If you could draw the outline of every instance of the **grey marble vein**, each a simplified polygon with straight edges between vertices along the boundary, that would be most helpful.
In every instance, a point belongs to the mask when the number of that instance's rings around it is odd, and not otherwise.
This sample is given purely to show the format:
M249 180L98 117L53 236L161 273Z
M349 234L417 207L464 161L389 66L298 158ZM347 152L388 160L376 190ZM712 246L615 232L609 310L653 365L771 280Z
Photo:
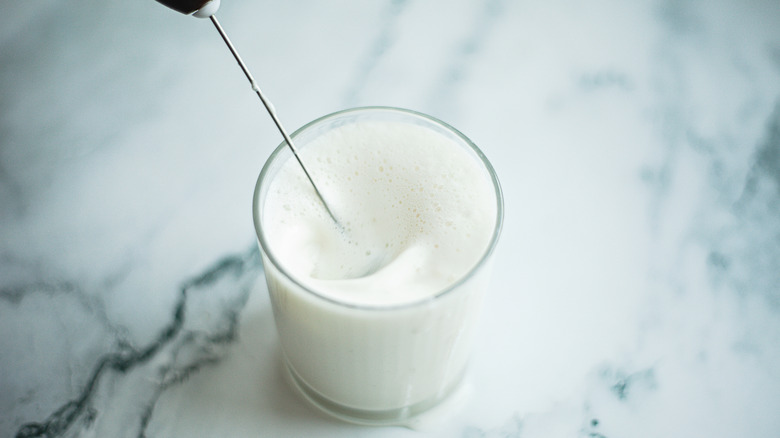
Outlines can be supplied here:
M780 102L780 13L776 0L546 2L389 0L377 4L346 2L222 2L221 13L244 53L295 124L354 103L406 106L442 118L471 137L492 161L504 188L506 219L472 367L475 391L464 409L444 424L422 433L400 428L365 428L332 421L308 409L282 381L278 341L265 288L249 291L262 275L256 249L242 249L253 235L250 206L255 177L279 135L257 126L257 103L207 23L169 11L152 0L119 3L33 0L4 4L0 30L0 436L133 437L229 436L418 437L777 437L780 426Z
M240 312L248 297L250 286L262 272L259 267L259 253L254 245L248 252L223 258L199 276L183 282L171 319L152 343L139 348L128 347L105 355L99 359L88 380L77 397L64 403L43 421L26 423L17 430L15 437L46 437L95 435L102 436L101 432L114 430L105 418L125 423L128 428L123 430L123 436L144 436L144 429L153 414L155 402L165 388L183 382L192 373L204 366L218 362L221 352L219 347L234 341ZM139 393L127 402L116 398L124 392L106 392L107 381L112 381L111 386L130 385ZM113 418L116 414L126 418Z
M391 48L394 43L397 23L409 0L390 0L385 7L386 11L382 16L382 22L379 26L376 34L373 38L368 52L364 54L356 69L352 73L352 78L349 82L349 88L343 92L342 104L347 107L355 106L360 100L361 95L371 74L385 53Z
M505 0L489 0L482 3L476 14L471 19L470 26L464 29L462 39L457 44L448 58L445 64L440 70L435 85L430 91L429 101L426 106L434 113L447 119L458 120L461 115L453 113L456 108L465 108L469 106L461 102L459 96L460 86L469 80L468 74L479 62L486 62L480 58L492 30L501 19ZM446 20L446 14L440 18Z

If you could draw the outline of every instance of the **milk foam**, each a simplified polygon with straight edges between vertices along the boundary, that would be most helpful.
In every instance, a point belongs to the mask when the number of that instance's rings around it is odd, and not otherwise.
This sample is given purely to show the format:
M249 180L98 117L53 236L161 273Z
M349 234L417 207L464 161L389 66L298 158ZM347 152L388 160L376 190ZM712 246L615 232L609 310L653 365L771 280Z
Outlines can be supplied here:
M425 299L442 291L466 275L480 260L490 243L497 215L494 187L478 159L445 135L419 126L383 121L373 121L342 126L324 134L299 153L344 229L337 227L324 209L295 159L288 160L271 183L262 211L262 220L270 248L280 264L300 282L320 294L345 303L374 306L396 305Z

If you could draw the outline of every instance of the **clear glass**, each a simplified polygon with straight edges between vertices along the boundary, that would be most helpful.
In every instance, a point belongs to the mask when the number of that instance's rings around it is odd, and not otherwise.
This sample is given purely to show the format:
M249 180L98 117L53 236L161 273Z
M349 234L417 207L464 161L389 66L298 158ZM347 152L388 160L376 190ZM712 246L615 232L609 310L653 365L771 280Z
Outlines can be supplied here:
M253 201L254 221L276 324L289 379L296 390L311 404L332 416L355 423L374 425L392 425L403 424L440 403L454 393L463 380L483 296L487 288L493 251L500 233L503 217L503 199L498 179L491 165L481 151L465 136L450 126L427 115L399 108L367 107L345 110L316 119L291 135L301 153L316 138L331 129L346 124L377 120L407 123L425 127L447 137L470 154L483 169L495 189L496 218L490 243L474 267L449 287L421 300L400 305L380 306L356 305L335 300L305 286L287 271L278 261L263 229L263 208L269 185L283 164L294 157L283 142L269 158L258 178Z

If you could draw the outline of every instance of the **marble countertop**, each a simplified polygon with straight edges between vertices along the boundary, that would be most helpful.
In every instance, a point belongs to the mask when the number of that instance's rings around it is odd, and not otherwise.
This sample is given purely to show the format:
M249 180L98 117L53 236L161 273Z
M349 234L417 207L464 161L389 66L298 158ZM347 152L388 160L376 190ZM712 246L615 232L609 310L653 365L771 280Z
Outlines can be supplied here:
M780 145L780 5L775 1L543 1L223 2L218 17L290 131L321 115L351 106L392 105L426 112L459 128L486 152L502 181L506 206L505 223L469 375L474 390L459 414L429 430L357 427L326 418L310 410L281 380L279 347L252 227L251 196L261 165L281 139L210 23L173 12L151 0L119 2L32 0L4 4L0 22L0 437L350 437L776 437L780 435Z

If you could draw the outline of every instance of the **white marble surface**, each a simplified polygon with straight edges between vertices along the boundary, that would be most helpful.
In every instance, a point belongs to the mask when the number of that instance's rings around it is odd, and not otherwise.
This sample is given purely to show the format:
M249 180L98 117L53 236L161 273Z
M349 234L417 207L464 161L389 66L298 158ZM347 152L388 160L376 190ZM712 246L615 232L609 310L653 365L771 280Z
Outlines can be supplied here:
M780 437L780 2L766 1L386 1L380 2L224 1L218 16L290 130L328 112L356 105L394 105L426 112L453 124L472 138L493 162L505 189L506 221L471 369L472 394L459 414L426 431L358 427L327 419L307 408L281 381L278 344L254 241L250 202L256 174L280 138L210 23L177 14L150 0L119 2L30 0L4 3L0 29L0 436L171 437L341 436L400 437Z

